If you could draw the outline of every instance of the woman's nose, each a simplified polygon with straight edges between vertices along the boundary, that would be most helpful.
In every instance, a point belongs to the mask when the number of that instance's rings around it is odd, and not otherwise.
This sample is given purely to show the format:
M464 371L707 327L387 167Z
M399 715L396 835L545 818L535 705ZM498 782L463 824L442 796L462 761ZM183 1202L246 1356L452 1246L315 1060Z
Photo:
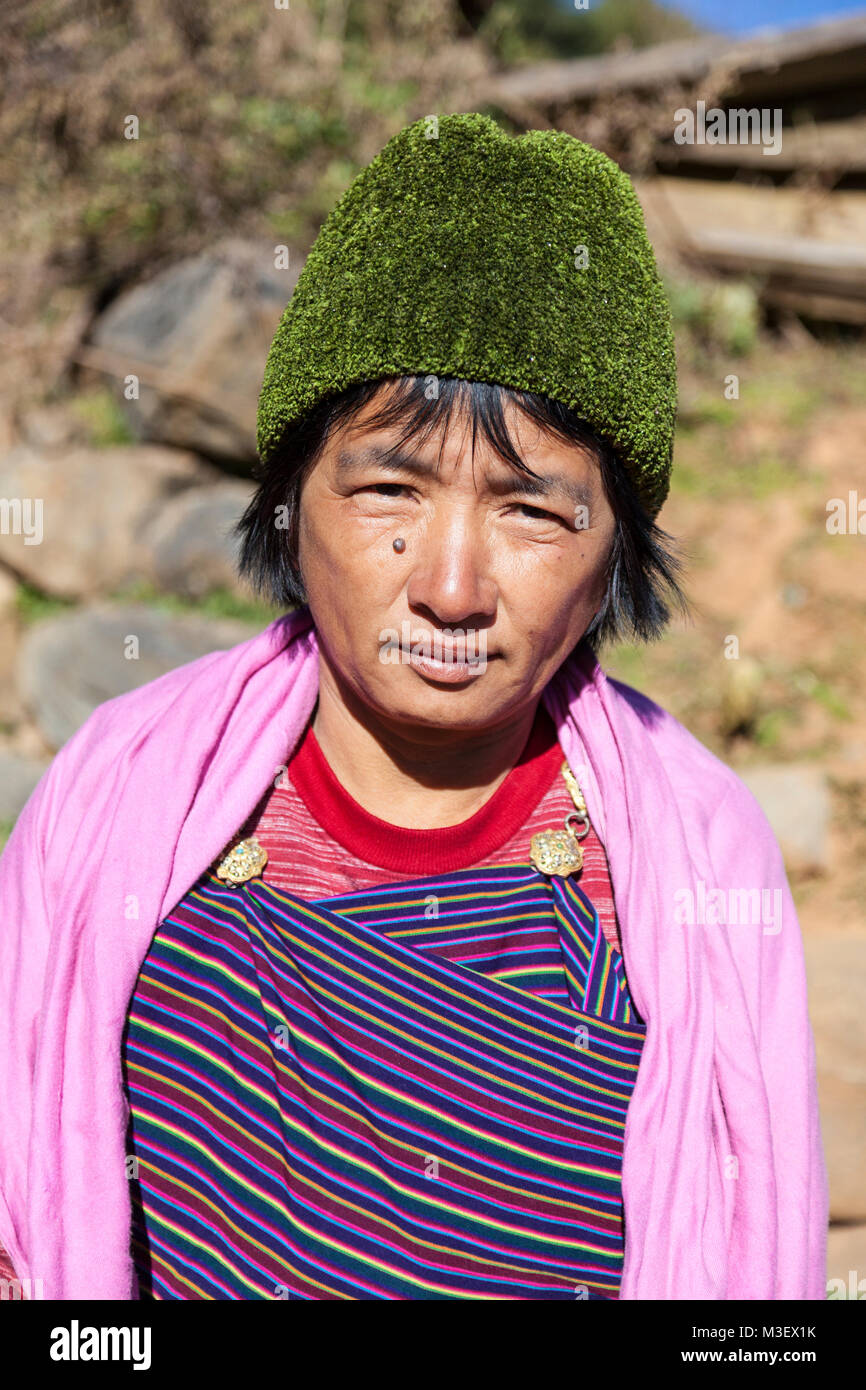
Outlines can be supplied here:
M491 574L489 549L477 520L469 518L462 511L458 514L439 516L418 532L411 544L417 548L407 590L407 596L412 609L427 608L441 623L467 625L470 619L489 621L495 614L499 590Z

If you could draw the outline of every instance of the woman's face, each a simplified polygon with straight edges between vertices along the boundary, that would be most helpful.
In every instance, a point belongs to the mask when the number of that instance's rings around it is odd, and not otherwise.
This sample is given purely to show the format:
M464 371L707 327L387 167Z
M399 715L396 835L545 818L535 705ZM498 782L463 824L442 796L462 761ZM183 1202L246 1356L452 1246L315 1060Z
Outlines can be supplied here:
M347 428L334 432L301 486L299 562L323 660L343 689L387 723L464 730L495 729L533 707L547 682L583 634L603 599L605 566L614 536L614 516L603 489L598 463L590 453L546 436L509 402L506 408L510 430L522 459L543 482L507 465L478 437L473 464L468 430L456 411L445 435L440 466L436 468L441 432L421 445L410 442L411 457L387 463L376 454L399 439L399 427L369 429L363 422L379 403L379 392ZM392 544L398 536L406 543L398 554Z

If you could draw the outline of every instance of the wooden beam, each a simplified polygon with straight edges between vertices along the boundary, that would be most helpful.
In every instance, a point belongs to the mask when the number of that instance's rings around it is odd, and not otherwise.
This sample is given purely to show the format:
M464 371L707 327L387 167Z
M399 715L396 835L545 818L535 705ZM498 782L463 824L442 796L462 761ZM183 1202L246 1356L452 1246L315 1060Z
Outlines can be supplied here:
M655 157L663 168L687 165L709 169L744 169L772 175L810 169L843 171L847 173L866 173L866 117L850 120L783 126L781 148L778 154L765 155L761 145L740 143L680 145L666 141L656 147Z
M846 296L819 294L797 287L769 284L762 290L762 298L767 304L818 320L866 327L866 298L857 299Z
M734 43L719 35L672 41L629 52L536 64L490 79L476 95L483 101L504 108L532 105L550 110L589 103L599 95L625 91L646 92L702 82L716 66L729 74L730 95L759 89L778 98L783 92L793 95L821 83L855 83L866 76L866 12L793 30L767 30Z
M752 235L784 238L799 237L857 248L866 247L866 191L852 190L823 191L791 187L755 187L735 180L730 182L666 176L633 179L636 192L642 204L651 241L684 243L703 230L734 230Z
M683 248L687 253L696 254L719 269L781 278L789 282L798 282L819 293L866 295L866 246L861 248L800 237L759 236L731 229L700 228L690 243Z

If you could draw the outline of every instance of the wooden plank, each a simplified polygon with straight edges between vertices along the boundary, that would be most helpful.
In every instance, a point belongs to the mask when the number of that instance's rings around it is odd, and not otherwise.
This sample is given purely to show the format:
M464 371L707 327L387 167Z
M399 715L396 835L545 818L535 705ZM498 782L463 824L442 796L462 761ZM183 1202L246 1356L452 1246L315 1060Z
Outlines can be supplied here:
M857 248L866 247L866 190L823 191L789 187L755 187L735 180L729 182L663 176L632 180L642 205L652 242L676 245L686 242L701 229L731 229L760 236L779 237L801 237Z
M761 236L732 229L700 228L683 250L697 255L717 268L742 273L777 276L812 287L816 292L850 293L866 295L866 247L836 244L809 238Z
M866 117L850 120L783 126L781 148L778 154L766 155L760 143L680 145L667 141L656 147L655 156L664 168L686 165L706 168L755 170L761 173L773 175L809 169L836 170L848 173L866 173Z
M804 189L750 187L742 184L662 177L634 181L660 265L671 270L685 262L711 276L720 272L755 276L762 300L815 317L854 325L866 322L866 192L846 191L820 195Z
M798 287L769 284L762 290L762 298L766 304L818 320L866 327L866 298L859 299L847 296L820 294Z
M516 102L548 106L569 104L593 97L600 93L628 89L652 89L670 82L691 82L699 80L708 70L710 61L729 52L729 41L716 35L708 38L676 40L633 52L536 64L496 77L482 87L481 101L506 106Z
M495 77L482 86L480 100L502 107L534 105L548 110L590 102L600 94L626 91L645 92L701 82L715 66L730 71L731 94L761 89L769 95L791 94L831 82L855 83L866 74L866 12L789 31L771 29L734 43L719 35L673 41L630 52L536 64Z

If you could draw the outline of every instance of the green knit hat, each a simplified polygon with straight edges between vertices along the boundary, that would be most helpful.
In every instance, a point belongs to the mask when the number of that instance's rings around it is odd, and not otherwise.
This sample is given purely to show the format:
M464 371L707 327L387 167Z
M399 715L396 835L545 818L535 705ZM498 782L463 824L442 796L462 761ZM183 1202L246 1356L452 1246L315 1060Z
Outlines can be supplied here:
M632 182L616 163L593 147L559 130L532 130L515 139L485 115L473 113L423 118L400 130L355 178L324 223L304 265L268 353L258 408L257 445L263 463L277 447L286 428L324 398L358 382L399 375L455 376L548 395L573 408L617 449L651 518L656 516L668 492L676 407L676 365L670 312Z

